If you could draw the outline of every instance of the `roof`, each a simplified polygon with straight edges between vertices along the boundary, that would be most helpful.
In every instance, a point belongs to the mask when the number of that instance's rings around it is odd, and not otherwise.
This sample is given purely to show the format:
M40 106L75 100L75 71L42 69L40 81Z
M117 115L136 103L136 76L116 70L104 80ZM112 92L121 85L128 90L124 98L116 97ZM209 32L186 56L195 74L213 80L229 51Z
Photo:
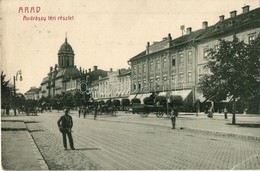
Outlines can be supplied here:
M25 95L33 93L38 93L40 90L40 88L32 87L31 86L30 90L28 90L25 94Z
M220 37L220 35L224 35L233 33L234 34L245 30L248 29L260 27L260 8L256 8L256 9L249 11L250 12L240 14L234 17L229 18L222 21L220 21L215 24L204 29L197 30L190 33L191 34L184 35L175 39L172 40L169 48L167 48L167 49L174 48L177 46L183 45L190 42L195 42L205 40L212 37ZM146 56L146 50L129 59L129 62L143 57ZM163 50L156 52L148 54L148 55L157 53L166 50L166 49L163 49Z
M43 79L41 83L41 85L42 85L48 82L50 80L48 79L50 78L47 77L43 78Z
M215 25L211 26L211 29L207 32L199 37L198 40L201 40L213 37L221 36L219 35L235 34L243 31L248 29L260 27L260 8L256 8L256 9L249 11L250 12L240 14L234 17L229 18L222 21L217 22Z
M67 38L65 38L65 41L61 46L59 50L58 54L63 53L70 53L74 54L74 52L71 46L67 41Z
M131 69L122 69L120 70L119 71L119 76L124 76L132 74L131 73Z
M58 71L56 78L62 77L65 78L73 78L81 76L82 73L76 68L74 67L68 67L70 68L65 68Z

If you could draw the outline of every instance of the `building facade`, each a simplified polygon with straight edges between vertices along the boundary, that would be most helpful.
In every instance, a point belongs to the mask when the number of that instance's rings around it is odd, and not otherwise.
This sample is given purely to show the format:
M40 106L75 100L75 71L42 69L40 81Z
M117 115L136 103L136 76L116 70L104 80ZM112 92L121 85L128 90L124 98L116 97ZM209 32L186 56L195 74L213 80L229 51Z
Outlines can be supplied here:
M40 97L40 93L39 95L40 91L40 88L32 87L31 86L30 90L28 90L25 94L25 96L26 100L30 100L28 99L33 100L38 100Z
M190 27L186 29L186 34L178 38L173 39L170 34L161 41L159 42L154 42L153 44L147 43L146 50L133 57L128 61L132 69L131 95L137 97L141 97L146 94L148 95L153 92L158 94L164 95L168 92L182 96L184 101L186 99L192 104L194 104L196 100L204 100L198 92L198 88L199 78L210 72L203 68L207 62L207 50L210 48L218 48L218 39L232 40L234 35L235 35L246 43L254 39L260 32L260 8L250 11L248 6L242 7L242 12L239 16L236 11L230 12L231 17L225 20L224 15L220 16L220 21L209 27L207 21L203 21L201 29L194 31Z
M58 52L58 63L54 67L50 67L49 73L47 75L42 81L41 84L41 95L45 97L53 97L57 95L61 95L63 93L75 93L77 90L81 80L81 78L85 74L78 70L74 64L74 57L75 55L73 50L70 44L68 42L66 37L65 41L61 46Z
M111 68L110 70L107 74L107 77L101 77L93 83L91 88L92 96L95 100L101 100L114 99L118 99L127 98L130 94L130 88L131 82L130 84L131 79L130 78L131 70L129 69L120 69L116 71L113 71Z

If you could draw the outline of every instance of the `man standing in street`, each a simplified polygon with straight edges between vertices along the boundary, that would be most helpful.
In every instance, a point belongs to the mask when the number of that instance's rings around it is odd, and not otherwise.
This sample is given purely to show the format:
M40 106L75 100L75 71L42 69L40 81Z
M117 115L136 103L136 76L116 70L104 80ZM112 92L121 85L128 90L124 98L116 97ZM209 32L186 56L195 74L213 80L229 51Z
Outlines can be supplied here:
M61 116L57 123L60 131L62 133L63 139L63 145L65 150L67 150L67 142L66 135L68 135L68 137L70 145L71 150L75 150L72 136L71 131L71 130L73 126L73 122L72 118L69 114L69 110L67 109L64 110L65 114L62 116Z

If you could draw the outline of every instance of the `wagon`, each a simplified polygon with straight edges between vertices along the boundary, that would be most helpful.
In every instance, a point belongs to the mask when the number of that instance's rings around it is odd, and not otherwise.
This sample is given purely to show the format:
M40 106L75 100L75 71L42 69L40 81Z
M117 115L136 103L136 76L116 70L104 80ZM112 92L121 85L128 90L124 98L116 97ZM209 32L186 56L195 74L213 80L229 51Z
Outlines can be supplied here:
M36 116L37 114L37 108L33 107L29 108L27 108L26 111L26 115L29 116L29 115Z
M160 106L156 105L146 105L140 104L137 104L133 105L132 109L133 113L137 113L140 114L141 117L146 117L151 113L155 113L158 118L164 117L162 116L165 114L167 114L167 108L166 106L158 105Z

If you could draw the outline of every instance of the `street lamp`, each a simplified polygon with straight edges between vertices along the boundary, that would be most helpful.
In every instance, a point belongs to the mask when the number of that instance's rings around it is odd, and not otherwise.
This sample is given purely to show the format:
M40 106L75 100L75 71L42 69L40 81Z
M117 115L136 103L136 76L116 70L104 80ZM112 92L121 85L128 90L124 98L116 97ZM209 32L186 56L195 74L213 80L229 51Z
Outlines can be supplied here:
M19 77L20 75L19 80L22 81L22 71L20 70L18 71L17 71L15 76L13 77L14 87L14 99L13 104L14 110L14 114L16 117L16 108L15 104L16 96L16 86L15 81L18 81L18 75Z

